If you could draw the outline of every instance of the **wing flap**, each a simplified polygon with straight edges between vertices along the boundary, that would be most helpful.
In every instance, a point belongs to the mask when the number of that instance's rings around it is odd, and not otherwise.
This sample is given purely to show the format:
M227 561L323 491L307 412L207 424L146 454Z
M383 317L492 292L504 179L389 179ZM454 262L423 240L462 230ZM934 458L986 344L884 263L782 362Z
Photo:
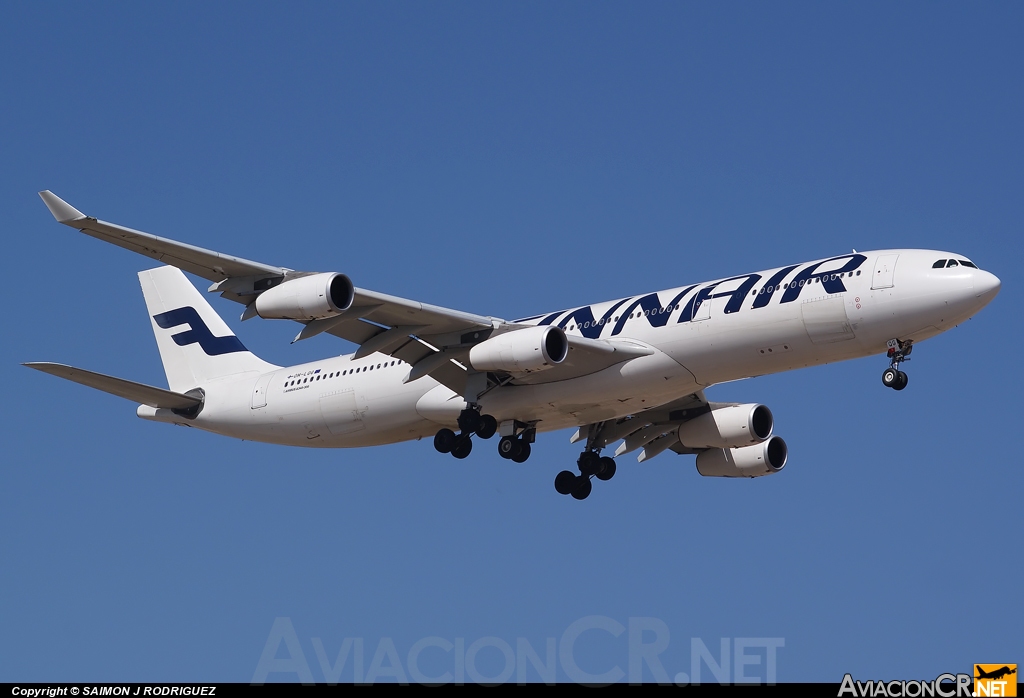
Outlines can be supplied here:
M681 454L698 452L680 444L676 432L678 425L711 409L702 391L698 390L658 407L619 419L594 423L580 428L571 439L572 443L585 440L588 448L604 448L621 439L624 441L614 453L618 456L640 448L645 448L639 459L642 463L669 449Z
M183 394L62 364L47 362L31 362L22 364L33 369L71 381L139 403L155 408L164 408L178 410L187 410L196 407L202 403L201 399Z

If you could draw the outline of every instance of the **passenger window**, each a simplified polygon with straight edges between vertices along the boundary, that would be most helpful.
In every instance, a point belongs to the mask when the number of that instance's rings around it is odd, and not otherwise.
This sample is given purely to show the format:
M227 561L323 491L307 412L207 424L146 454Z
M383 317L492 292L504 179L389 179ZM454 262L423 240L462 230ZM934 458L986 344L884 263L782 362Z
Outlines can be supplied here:
M951 268L954 267L959 266L956 260L952 259L950 259L947 264L947 268Z
M944 268L947 260L943 259L941 259L937 261L932 265L932 268Z

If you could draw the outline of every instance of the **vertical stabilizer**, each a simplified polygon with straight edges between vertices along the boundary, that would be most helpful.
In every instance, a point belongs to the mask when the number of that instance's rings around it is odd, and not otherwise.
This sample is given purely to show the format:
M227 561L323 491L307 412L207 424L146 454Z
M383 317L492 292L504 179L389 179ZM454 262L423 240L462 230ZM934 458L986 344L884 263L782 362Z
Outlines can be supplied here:
M173 391L183 392L201 386L204 381L249 371L265 372L278 368L260 359L246 349L222 319L178 268L165 266L138 273L169 387Z

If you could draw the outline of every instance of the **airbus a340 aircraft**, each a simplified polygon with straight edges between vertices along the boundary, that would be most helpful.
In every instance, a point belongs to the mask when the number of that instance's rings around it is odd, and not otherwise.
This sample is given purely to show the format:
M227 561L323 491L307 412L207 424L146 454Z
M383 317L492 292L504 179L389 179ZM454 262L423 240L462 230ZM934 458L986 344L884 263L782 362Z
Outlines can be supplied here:
M431 437L437 451L465 459L473 448L473 437L486 440L498 433L498 454L519 463L528 459L537 432L577 427L572 441L584 444L575 472L565 469L554 478L556 491L584 500L591 492L593 478L609 481L616 472L615 460L601 452L616 442L615 457L638 450L641 462L667 451L696 455L696 469L703 476L756 477L778 472L787 464L788 446L775 434L772 412L764 405L708 402L702 390L713 384L886 352L889 365L882 374L883 385L901 391L909 380L899 366L917 343L952 328L986 306L1000 290L1000 280L957 253L909 249L857 252L509 321L443 308L358 288L342 273L297 271L238 258L107 223L85 215L46 190L39 194L57 221L89 235L168 264L138 273L168 382L167 390L54 363L31 363L27 366L141 403L137 416L250 440L307 447L360 447ZM250 353L180 270L213 281L208 290L245 306L241 318L291 319L304 325L294 341L326 332L359 346L354 353L290 367L273 366Z

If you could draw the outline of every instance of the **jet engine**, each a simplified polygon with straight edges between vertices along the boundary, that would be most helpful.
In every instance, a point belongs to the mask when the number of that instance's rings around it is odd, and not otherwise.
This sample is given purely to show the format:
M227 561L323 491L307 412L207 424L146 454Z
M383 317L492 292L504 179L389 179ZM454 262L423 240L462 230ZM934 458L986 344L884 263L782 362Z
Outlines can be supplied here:
M318 273L286 281L263 292L256 299L256 311L259 316L265 319L313 320L338 315L350 307L354 298L354 286L347 275L336 273Z
M738 448L765 441L772 435L774 424L773 415L766 406L759 404L744 404L723 406L681 424L678 431L679 440L687 447L696 449L705 448L716 448L721 449Z
M469 362L475 370L482 371L534 372L545 369L561 363L566 358L568 351L568 341L562 329L551 326L540 326L511 331L486 340L472 347L469 354Z
M714 448L700 452L696 459L697 470L702 476L719 477L758 477L778 472L785 467L788 457L788 448L783 439L776 436L762 443L740 448Z

